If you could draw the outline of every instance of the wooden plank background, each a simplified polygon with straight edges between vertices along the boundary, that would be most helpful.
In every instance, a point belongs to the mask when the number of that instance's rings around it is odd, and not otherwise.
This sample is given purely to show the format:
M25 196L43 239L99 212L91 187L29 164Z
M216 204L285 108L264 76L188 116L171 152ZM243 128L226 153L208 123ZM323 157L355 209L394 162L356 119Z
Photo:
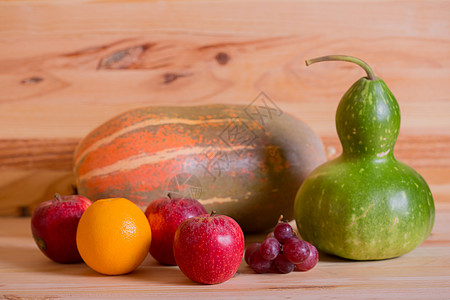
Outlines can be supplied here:
M79 140L98 125L119 113L132 108L149 105L194 105L212 103L249 104L262 90L283 110L307 122L321 136L332 157L341 151L334 126L334 114L340 97L351 84L364 74L361 69L346 63L329 63L305 67L304 59L329 54L346 54L359 57L368 62L379 77L383 78L397 98L402 111L402 127L395 152L398 158L418 169L430 183L435 194L440 186L450 184L441 180L439 174L450 171L450 1L391 1L381 0L359 1L213 0L122 1L118 0L14 1L0 0L0 215L27 215L37 203L51 198L54 192L72 193L72 153Z

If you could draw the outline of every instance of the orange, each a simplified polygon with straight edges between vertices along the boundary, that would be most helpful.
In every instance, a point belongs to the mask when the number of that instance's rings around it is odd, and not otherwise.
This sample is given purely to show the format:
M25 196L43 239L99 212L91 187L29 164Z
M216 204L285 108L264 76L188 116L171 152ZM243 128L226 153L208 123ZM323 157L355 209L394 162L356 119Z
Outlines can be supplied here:
M108 275L117 275L129 273L137 268L144 260L148 253L151 242L151 229L148 221L145 215L139 207L127 199L121 198L112 198L108 199L98 200L86 209L79 221L76 237L77 246L81 256L85 263L94 270L100 273Z

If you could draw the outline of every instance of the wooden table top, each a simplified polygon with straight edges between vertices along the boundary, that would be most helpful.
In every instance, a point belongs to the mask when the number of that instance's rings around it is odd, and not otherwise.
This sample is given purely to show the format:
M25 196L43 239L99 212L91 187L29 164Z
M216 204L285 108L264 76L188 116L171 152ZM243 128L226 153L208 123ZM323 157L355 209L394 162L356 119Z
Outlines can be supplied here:
M243 261L235 277L224 283L210 286L194 283L182 274L178 267L161 266L149 256L138 269L129 274L118 276L106 276L98 274L83 263L65 265L52 262L41 253L31 237L30 218L0 218L0 298L9 299L17 299L30 298L34 299L71 298L153 298L157 297L170 298L208 298L231 299L250 298L254 299L281 298L323 299L328 297L368 299L377 298L414 299L450 299L450 185L445 184L435 189L436 215L435 226L431 235L422 245L404 256L389 260L356 262L341 259L321 253L318 265L312 271L286 274L255 274ZM246 235L246 244L263 239L263 235Z

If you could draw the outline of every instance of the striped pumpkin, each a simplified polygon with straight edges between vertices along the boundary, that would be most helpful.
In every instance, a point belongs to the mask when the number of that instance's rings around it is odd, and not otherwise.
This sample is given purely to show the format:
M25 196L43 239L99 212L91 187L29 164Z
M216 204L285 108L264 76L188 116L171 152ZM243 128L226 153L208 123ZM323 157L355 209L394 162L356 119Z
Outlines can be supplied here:
M304 123L273 107L225 105L209 105L184 107L147 107L126 112L108 121L86 136L77 147L74 160L74 172L79 193L93 200L112 197L126 197L144 209L155 199L166 196L170 192L174 196L186 196L198 199L208 211L214 210L218 213L228 215L235 219L246 232L254 232L272 228L282 213L288 219L292 219L295 195L304 178L317 166L326 160L322 142Z

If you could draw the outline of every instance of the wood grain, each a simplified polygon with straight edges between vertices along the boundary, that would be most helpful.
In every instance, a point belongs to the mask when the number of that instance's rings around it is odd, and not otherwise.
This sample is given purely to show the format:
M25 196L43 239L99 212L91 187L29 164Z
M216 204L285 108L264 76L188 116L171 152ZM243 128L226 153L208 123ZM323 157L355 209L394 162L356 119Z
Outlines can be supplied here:
M31 170L62 170L69 171L72 167L74 150L79 141L78 139L5 139L0 141L0 170L10 169Z
M335 132L334 115L339 99L346 89L364 73L360 68L343 63L331 63L305 67L304 59L334 53L344 53L360 57L370 64L379 77L383 78L397 98L402 112L402 126L396 152L398 158L413 166L424 169L450 165L450 129L450 17L450 2L443 0L423 1L419 0L399 1L372 0L322 1L299 0L225 1L172 0L168 1L72 0L57 2L48 0L30 1L22 0L12 1L0 0L0 174L5 180L0 183L0 215L24 215L30 207L43 200L56 190L72 191L70 176L71 152L79 140L97 126L125 110L148 105L189 105L215 103L250 104L262 90L285 112L292 114L308 123L322 138L327 147L339 154L340 146Z
M0 90L0 128L9 128L0 132L0 138L82 137L93 128L118 113L138 106L163 104L182 105L224 102L249 104L262 89L283 109L307 121L318 133L328 135L334 132L334 110L340 97L350 84L363 74L362 70L347 64L328 64L306 68L303 61L307 58L330 53L346 53L364 58L389 85L399 100L403 113L403 131L414 134L432 133L448 134L447 113L450 108L448 79L450 62L449 19L446 14L449 9L448 1L350 1L346 2L282 1L247 2L231 1L215 1L206 7L201 1L139 2L93 2L87 7L77 0L66 4L21 1L2 2L0 16L4 25L0 27ZM426 111L421 105L428 102Z

